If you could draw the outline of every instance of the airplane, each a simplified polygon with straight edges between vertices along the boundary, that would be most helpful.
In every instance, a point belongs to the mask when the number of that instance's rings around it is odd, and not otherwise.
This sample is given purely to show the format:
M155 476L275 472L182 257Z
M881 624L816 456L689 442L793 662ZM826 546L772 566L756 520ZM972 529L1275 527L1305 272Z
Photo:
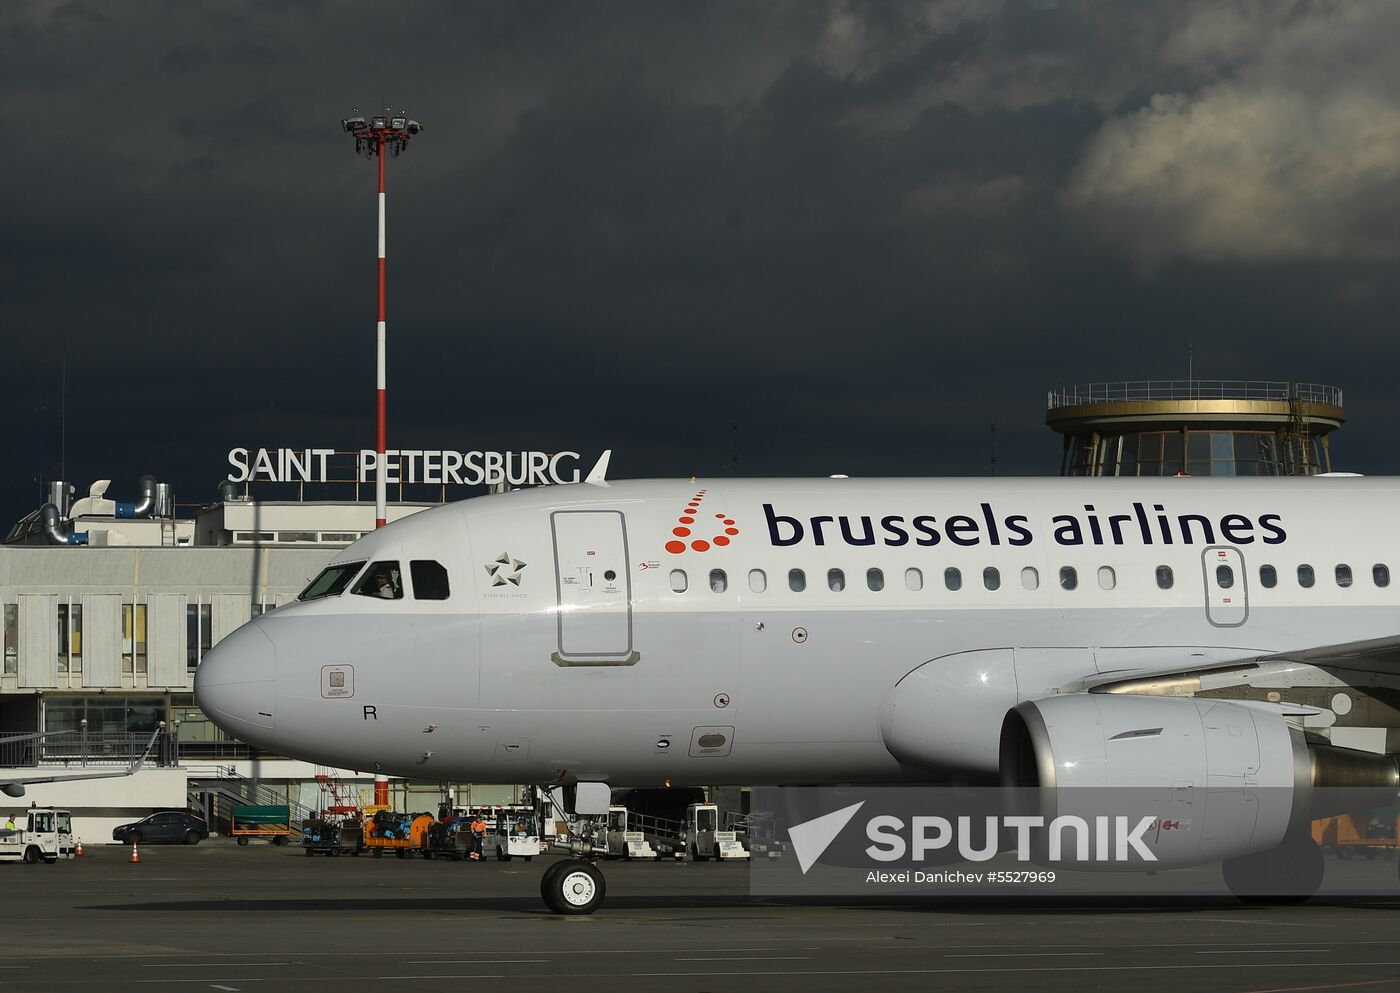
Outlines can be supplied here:
M81 773L63 773L28 776L6 776L0 779L0 793L17 799L26 795L26 786L85 780L129 777L140 770L149 756L159 735L165 728L165 722L159 722L142 753L123 770L103 772ZM13 735L0 738L0 746L32 740L39 740L74 733L70 731L58 731Z
M1282 873L1310 894L1322 878L1322 855L1307 833L1316 788L1337 785L1400 789L1400 480L1373 478L1209 479L745 479L607 482L594 473L585 482L482 496L430 509L379 529L344 548L293 602L243 625L208 652L195 677L196 702L221 729L258 748L322 764L420 779L564 785L577 815L604 815L613 786L1006 782L1063 798L1082 785L1277 787L1296 799L1214 844L1228 881ZM559 913L589 913L602 903L606 883L587 857L557 862L540 883L545 902Z

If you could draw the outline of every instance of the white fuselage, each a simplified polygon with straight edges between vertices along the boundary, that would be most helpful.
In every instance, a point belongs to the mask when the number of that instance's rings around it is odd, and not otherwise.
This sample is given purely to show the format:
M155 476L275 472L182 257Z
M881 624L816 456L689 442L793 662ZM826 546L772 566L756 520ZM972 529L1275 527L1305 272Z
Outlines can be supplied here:
M328 764L424 779L529 782L604 780L616 785L883 781L993 775L1000 722L1009 707L1108 672L1192 665L1394 634L1400 600L1399 482L1380 479L1001 479L643 481L539 488L452 503L388 526L344 549L335 563L396 563L404 578L401 600L346 592L290 605L245 625L207 655L195 683L200 704L217 724L254 745ZM451 586L447 600L420 599L411 562L444 566ZM926 665L918 694L901 696L901 679ZM1282 682L1335 677L1294 671ZM1300 567L1311 567L1312 586L1300 584Z

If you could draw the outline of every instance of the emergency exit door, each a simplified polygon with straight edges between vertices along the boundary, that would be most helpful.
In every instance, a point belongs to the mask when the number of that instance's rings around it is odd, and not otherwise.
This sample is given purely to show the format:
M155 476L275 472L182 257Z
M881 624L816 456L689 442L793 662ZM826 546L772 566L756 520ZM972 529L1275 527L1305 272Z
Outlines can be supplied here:
M1248 615L1247 580L1242 555L1237 548L1222 546L1214 546L1204 550L1202 561L1203 565L1207 616L1210 623L1218 627L1236 627L1244 624Z
M558 650L553 659L559 665L632 665L639 658L632 645L632 601L624 514L618 511L558 511L552 515L558 606Z

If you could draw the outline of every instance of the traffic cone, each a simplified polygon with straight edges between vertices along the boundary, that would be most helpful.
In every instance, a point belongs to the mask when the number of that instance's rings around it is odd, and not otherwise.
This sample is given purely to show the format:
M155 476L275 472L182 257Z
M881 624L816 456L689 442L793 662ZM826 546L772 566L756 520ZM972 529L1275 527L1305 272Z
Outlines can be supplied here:
M83 852L81 839L79 838L76 843L75 857L82 857L84 853Z
M131 855L129 862L133 864L138 864L140 861L137 843L133 842Z

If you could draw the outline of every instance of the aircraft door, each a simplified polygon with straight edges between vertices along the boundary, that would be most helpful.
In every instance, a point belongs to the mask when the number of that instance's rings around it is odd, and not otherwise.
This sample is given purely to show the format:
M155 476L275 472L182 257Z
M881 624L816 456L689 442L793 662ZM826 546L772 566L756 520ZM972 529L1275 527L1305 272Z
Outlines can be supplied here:
M1202 557L1207 617L1211 624L1218 627L1237 627L1244 624L1248 616L1247 577L1241 552L1236 548L1225 546L1213 546L1204 550Z
M632 643L632 596L625 519L621 511L557 511L551 515L557 587L558 648L552 659L561 666L632 665L640 658Z

